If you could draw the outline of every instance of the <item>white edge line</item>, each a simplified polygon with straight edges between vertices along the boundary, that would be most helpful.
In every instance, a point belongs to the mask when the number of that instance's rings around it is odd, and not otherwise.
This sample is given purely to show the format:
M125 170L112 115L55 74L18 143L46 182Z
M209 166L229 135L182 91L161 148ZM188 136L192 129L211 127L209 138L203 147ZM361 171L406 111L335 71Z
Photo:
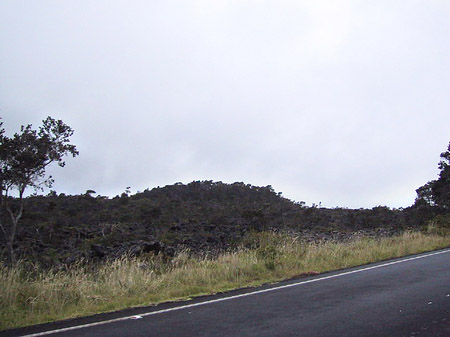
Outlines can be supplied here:
M450 248L445 250L431 253L381 264L332 275L317 278L290 284L256 291L207 301L190 304L156 311L139 314L139 316L144 317L163 313L185 309L209 304L245 297L258 294L265 293L306 284L330 279L375 269L410 261L450 252ZM137 315L129 316L97 322L80 325L32 334L20 336L21 337L37 337L74 330L100 325L112 323L132 319Z

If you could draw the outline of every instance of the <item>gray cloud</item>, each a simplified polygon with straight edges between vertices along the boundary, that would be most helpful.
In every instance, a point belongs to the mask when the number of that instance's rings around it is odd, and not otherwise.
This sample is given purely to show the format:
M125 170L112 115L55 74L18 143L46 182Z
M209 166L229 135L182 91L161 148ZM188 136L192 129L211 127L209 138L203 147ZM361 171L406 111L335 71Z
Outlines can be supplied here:
M439 154L448 144L450 132L450 64L449 51L450 5L445 1L422 2L384 1L371 2L351 1L200 1L82 1L70 2L5 0L0 5L0 112L7 129L17 130L20 124L37 124L48 115L62 119L77 131L72 141L78 145L81 154L63 169L51 168L58 192L81 193L90 188L103 195L119 195L127 185L134 191L175 182L208 179L272 186L289 198L327 206L368 207L383 204L393 207L408 206L414 201L415 188L436 177Z

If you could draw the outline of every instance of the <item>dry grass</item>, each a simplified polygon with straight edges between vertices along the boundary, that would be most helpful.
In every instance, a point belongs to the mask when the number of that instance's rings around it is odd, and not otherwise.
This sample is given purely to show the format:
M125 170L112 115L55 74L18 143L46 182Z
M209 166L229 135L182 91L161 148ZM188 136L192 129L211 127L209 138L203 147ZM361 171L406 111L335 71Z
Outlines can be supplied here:
M201 259L191 258L187 253L181 253L168 263L156 255L143 258L123 258L95 267L81 263L62 271L44 271L19 265L14 268L0 267L0 330L68 318L121 309L136 306L141 306L225 291L242 287L277 281L312 272L322 272L345 268L450 246L450 237L434 234L425 234L412 232L396 237L381 239L361 239L347 243L336 243L306 244L286 235L267 233L258 234L253 237L255 249L243 249L221 255L214 259L205 258Z

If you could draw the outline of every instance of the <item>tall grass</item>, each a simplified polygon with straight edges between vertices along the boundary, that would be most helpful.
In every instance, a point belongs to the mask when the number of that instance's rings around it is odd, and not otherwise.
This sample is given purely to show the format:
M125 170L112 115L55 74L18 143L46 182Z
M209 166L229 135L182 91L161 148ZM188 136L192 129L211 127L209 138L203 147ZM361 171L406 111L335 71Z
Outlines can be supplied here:
M252 239L252 248L225 253L215 258L195 258L186 253L181 253L170 261L166 261L162 257L150 255L142 258L133 258L125 257L97 266L80 263L64 270L56 271L45 271L20 264L13 268L0 266L0 330L16 327L138 306L153 304L171 300L186 299L195 296L220 292L247 286L253 286L298 276L355 266L386 259L450 246L450 237L434 234L426 234L409 232L396 237L380 239L360 239L346 243L325 242L318 244L307 244L287 235L270 233L255 234Z

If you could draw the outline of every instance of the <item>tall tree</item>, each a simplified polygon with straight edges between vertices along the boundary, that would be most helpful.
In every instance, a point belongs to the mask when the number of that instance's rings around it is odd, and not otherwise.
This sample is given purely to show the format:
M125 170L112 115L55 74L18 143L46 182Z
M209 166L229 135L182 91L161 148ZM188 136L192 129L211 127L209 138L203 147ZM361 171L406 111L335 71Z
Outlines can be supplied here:
M438 165L440 171L438 179L430 181L426 184L420 187L416 190L417 194L415 205L435 206L441 209L450 209L450 142L448 148L446 152L441 153L440 157L441 159Z
M431 188L434 201L436 204L438 206L445 209L450 209L450 143L449 143L447 151L440 154L441 160L438 166L440 170L439 179L435 181Z
M41 189L45 186L50 188L54 181L51 176L46 177L46 168L55 161L61 168L65 166L64 156L70 155L74 157L79 154L75 145L70 144L70 138L73 134L73 130L61 121L49 117L42 121L42 125L38 130L34 130L31 124L21 127L20 132L16 133L11 137L7 137L4 133L3 124L0 124L0 210L9 213L10 222L9 227L0 222L0 227L5 237L7 252L11 262L15 263L15 256L13 246L19 221L23 213L23 196L27 188ZM18 207L12 207L10 194L13 190L17 191ZM3 218L1 213L0 218Z

